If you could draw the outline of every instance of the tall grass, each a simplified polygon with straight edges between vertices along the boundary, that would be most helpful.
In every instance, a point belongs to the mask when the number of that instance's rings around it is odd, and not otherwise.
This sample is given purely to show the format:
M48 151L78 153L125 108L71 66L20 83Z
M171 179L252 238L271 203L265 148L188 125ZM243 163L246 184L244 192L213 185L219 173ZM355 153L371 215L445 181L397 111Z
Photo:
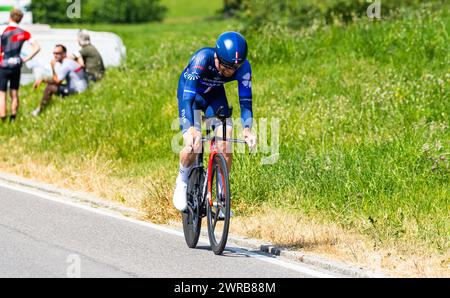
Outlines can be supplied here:
M405 10L398 19L375 23L362 19L346 27L337 25L310 27L297 31L269 25L259 31L247 32L254 75L254 105L255 117L281 118L280 157L275 165L260 165L262 155L236 155L232 175L233 198L237 215L245 215L263 208L277 207L301 211L317 219L334 222L369 236L378 244L394 241L408 241L425 244L438 252L449 250L450 218L450 136L449 127L450 99L450 41L448 36L450 21L448 10L433 12L424 10ZM82 95L55 101L39 119L29 117L39 98L29 87L22 90L23 102L18 123L0 126L2 163L11 165L23 161L25 156L54 165L56 169L67 170L68 164L89 163L92 159L103 161L110 170L107 175L112 179L147 180L170 189L177 173L178 156L171 151L171 140L178 131L171 130L171 123L177 116L176 90L178 78L193 52L202 46L213 46L216 38L222 31L242 29L242 25L234 21L200 21L196 18L193 23L180 22L129 26L93 26L89 29L114 31L124 39L129 53L127 64L120 68L109 70L106 79ZM230 103L238 108L236 85L227 86ZM148 197L142 206L159 203ZM164 199L171 200L169 191Z
M180 0L162 0L161 3L168 8L167 22L172 22L176 20L178 22L188 20L192 21L195 20L197 21L202 19L214 17L222 7L223 3L223 0L214 0L206 1L202 0L198 1Z

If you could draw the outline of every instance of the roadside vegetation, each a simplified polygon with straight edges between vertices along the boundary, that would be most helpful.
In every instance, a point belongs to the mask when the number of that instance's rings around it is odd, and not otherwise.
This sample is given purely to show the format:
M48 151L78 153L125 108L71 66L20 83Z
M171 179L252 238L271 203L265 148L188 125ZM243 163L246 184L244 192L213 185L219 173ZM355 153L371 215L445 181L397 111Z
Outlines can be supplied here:
M42 23L46 24L61 23L122 23L126 24L131 23L140 23L154 21L161 21L164 17L166 11L166 7L162 5L160 0L129 0L125 2L121 0L100 0L64 1L69 4L65 5L59 0L32 0L29 8L33 13L33 19L35 23ZM74 14L80 13L79 17L71 18L67 17L67 12ZM78 1L79 8L76 7Z
M178 130L171 128L177 117L176 89L179 75L194 51L205 46L214 46L215 39L223 30L243 31L248 39L253 70L254 109L257 125L260 118L280 119L279 153L277 162L270 165L261 162L269 153L236 154L232 175L233 204L236 215L232 227L236 233L261 238L288 247L337 256L349 262L392 273L416 276L449 276L450 256L450 13L449 4L442 1L440 8L427 4L407 5L379 21L372 21L360 14L347 23L338 18L331 22L312 22L305 25L270 22L253 23L249 15L246 20L213 18L221 8L222 1L162 1L169 9L165 22L137 25L89 25L88 29L115 32L121 36L127 47L127 63L119 68L109 70L106 79L82 95L64 100L56 99L40 118L32 118L30 114L42 94L23 87L21 113L17 124L0 126L0 170L39 179L61 186L89 192L147 211L149 219L162 223L178 221L179 217L172 206L171 198L178 165L178 155L173 152L171 143ZM239 116L236 84L230 84L227 88L231 105L235 107L235 116ZM209 8L205 15L198 14L204 7Z

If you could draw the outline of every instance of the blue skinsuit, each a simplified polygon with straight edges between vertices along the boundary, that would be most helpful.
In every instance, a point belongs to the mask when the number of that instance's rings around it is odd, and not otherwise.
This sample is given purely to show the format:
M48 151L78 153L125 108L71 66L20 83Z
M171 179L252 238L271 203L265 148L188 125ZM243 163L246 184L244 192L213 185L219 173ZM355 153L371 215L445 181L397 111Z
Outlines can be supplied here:
M180 76L177 95L178 99L179 113L181 128L184 134L190 127L194 126L194 110L202 110L207 118L213 118L220 106L228 107L228 102L226 96L224 85L225 83L237 80L241 112L241 118L243 123L243 127L251 127L253 115L252 108L252 75L250 63L246 60L240 68L235 72L233 76L228 78L220 74L216 68L214 56L215 48L203 48L196 52L192 57L189 64Z

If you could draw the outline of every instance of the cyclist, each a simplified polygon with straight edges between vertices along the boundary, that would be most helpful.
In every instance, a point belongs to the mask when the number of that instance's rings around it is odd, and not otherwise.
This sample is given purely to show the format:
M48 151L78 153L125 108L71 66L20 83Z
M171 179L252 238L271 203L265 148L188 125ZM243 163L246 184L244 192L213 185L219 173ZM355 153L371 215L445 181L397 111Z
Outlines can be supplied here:
M251 131L253 115L252 106L252 75L251 66L247 58L248 49L246 40L242 35L236 32L225 32L219 36L215 48L202 48L193 55L189 63L180 76L177 95L178 99L179 113L185 146L180 155L180 166L173 198L174 207L183 212L187 209L187 188L188 176L198 153L201 149L201 131L194 121L194 111L201 111L205 113L206 118L213 118L221 106L228 108L228 103L225 91L224 84L233 81L238 81L238 88L244 139L252 150L256 145L256 137ZM231 170L232 157L228 145L224 142L217 142L218 149L224 153L228 170ZM221 124L216 124L215 131L217 136L221 138L223 129ZM227 120L227 135L232 135L232 122ZM228 114L226 109L223 113Z
M30 33L20 28L18 24L23 20L23 12L18 9L13 9L10 13L9 23L2 25L0 29L1 34L0 59L0 118L2 122L6 122L6 114L7 110L6 103L6 93L9 85L11 100L11 109L10 122L14 122L18 111L19 103L19 90L22 64L30 60L40 52L40 45L33 39ZM32 47L32 52L27 57L21 57L21 51L25 42L29 42Z

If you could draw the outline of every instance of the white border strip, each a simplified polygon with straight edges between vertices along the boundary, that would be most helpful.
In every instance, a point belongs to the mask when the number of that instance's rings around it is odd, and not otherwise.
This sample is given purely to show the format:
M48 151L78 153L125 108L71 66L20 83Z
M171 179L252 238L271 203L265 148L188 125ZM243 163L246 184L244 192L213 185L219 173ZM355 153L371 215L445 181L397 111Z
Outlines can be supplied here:
M162 232L184 238L184 234L176 230L150 223L138 220L92 207L60 198L56 196L46 194L41 191L32 190L25 187L21 187L13 185L0 181L0 187L35 196L50 201L85 210L90 212L128 222L143 226ZM304 265L288 262L272 257L267 256L253 252L251 252L241 248L231 246L227 246L228 250L249 256L256 259L291 270L296 271L309 276L319 278L336 278L337 276L310 269ZM201 236L200 241L202 244L209 245L209 241L205 238Z

